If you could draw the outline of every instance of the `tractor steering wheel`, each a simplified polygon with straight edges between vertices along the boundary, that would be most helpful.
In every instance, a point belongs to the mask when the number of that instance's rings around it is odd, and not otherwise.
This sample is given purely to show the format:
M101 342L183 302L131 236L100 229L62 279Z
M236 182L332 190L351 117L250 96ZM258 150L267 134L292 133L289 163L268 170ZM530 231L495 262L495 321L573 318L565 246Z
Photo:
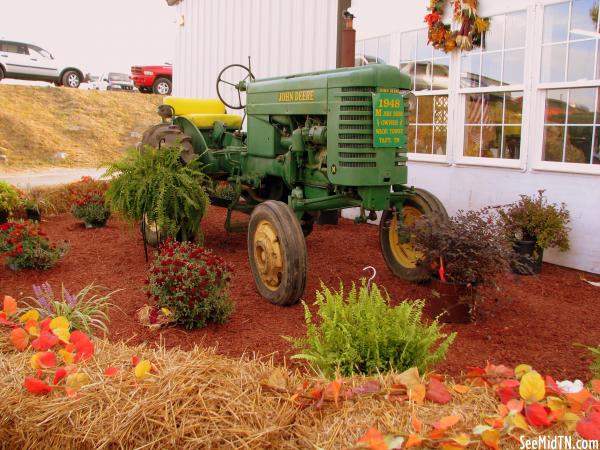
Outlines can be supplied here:
M229 108L238 110L246 108L246 105L242 103L242 99L241 92L246 90L246 81L249 80L253 81L255 78L250 69L244 65L238 64L232 64L227 66L219 73L216 84L217 94L220 100ZM226 80L223 76L225 72L233 68L238 68L243 70L247 75L242 80L237 83L234 83ZM221 89L224 85L229 85L237 90L238 103L230 104L225 100L222 94Z

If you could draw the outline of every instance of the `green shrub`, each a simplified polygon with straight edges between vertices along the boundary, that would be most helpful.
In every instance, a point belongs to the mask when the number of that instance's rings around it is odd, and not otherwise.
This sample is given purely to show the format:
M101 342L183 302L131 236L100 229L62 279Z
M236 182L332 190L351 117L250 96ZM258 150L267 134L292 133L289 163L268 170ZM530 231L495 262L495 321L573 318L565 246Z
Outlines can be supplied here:
M19 194L16 188L6 182L0 180L0 211L6 211L10 212L14 210L19 204Z
M108 334L107 324L109 323L108 311L113 305L109 302L110 298L116 291L102 293L103 289L92 283L82 289L76 294L72 294L62 285L60 297L56 296L50 284L46 282L39 285L33 285L34 297L29 298L35 303L31 307L39 310L42 316L51 317L64 316L69 320L72 330L80 330L89 335L95 330Z
M8 222L0 226L0 251L6 252L7 257L6 261L9 266L15 270L32 268L41 270L53 267L66 253L68 249L66 244L59 246L50 243L45 234L38 225L30 222Z
M230 268L222 258L213 254L211 250L189 242L174 242L169 240L161 246L148 276L148 296L157 301L159 307L168 309L173 315L175 321L189 329L203 327L210 321L222 324L228 319L233 310L233 303L229 295Z
M194 161L184 164L180 157L181 147L155 149L147 145L144 151L130 150L123 160L108 165L104 177L113 177L106 195L111 210L121 212L125 218L134 221L140 221L146 216L149 223L156 224L164 236L175 237L179 235L182 240L187 240L195 236L208 205L208 197L203 187L206 179L199 161Z
M104 226L110 215L110 211L106 205L104 195L98 191L91 191L82 193L77 196L71 210L74 217L84 221L87 226L99 227Z
M596 347L589 346L581 344L574 344L577 346L582 347L589 351L595 359L590 366L590 370L592 373L592 379L600 379L600 346Z
M303 339L287 338L301 353L293 357L307 360L326 376L333 376L338 370L341 375L346 376L357 373L369 375L394 369L401 371L414 367L424 371L443 360L448 349L455 338L455 332L448 335L441 332L441 326L435 321L426 326L421 321L424 304L423 300L405 301L394 307L389 305L390 299L386 292L385 299L375 283L368 289L363 279L358 290L354 284L349 293L345 296L342 284L338 292L330 290L322 284L315 303L318 309L319 324L315 324L308 305L304 302L307 337Z

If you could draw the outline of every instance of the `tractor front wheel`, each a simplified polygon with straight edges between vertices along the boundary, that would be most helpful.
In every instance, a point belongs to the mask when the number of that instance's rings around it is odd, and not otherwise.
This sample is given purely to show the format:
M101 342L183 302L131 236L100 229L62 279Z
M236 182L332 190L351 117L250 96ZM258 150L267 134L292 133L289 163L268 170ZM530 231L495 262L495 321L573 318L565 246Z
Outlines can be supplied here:
M442 203L431 193L422 189L416 189L416 193L404 202L402 209L403 224L400 224L397 215L391 210L384 211L379 226L379 236L381 249L386 263L394 275L409 281L420 282L428 280L431 276L429 269L421 266L417 263L421 255L414 247L410 233L407 229L423 216L431 213L438 214L447 220L448 215Z
M279 201L270 200L262 203L255 207L251 215L248 228L248 250L251 269L259 293L271 303L282 306L292 305L298 301L304 292L306 280L307 266L307 249L300 223L287 204Z

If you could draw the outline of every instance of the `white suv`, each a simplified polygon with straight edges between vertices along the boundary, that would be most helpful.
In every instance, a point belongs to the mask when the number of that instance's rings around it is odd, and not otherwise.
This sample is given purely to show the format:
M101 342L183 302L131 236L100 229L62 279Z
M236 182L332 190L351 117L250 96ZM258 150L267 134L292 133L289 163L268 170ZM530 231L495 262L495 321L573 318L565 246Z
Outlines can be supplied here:
M84 75L82 71L74 66L66 65L55 59L51 53L35 45L20 42L5 40L0 40L0 80L6 78L52 82L58 86L64 86L72 88L78 88L81 83L85 81Z

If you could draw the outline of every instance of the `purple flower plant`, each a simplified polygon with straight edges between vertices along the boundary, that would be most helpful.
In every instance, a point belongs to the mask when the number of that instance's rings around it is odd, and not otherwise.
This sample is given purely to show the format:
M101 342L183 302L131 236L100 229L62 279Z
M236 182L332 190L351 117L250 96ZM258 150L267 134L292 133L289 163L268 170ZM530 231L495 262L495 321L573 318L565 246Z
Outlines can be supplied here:
M53 304L56 300L51 285L47 282L45 282L40 285L34 285L32 286L35 298L38 304L50 315L54 314ZM63 297L62 301L67 303L72 308L76 306L77 300L76 295L72 294L63 286L62 291Z

